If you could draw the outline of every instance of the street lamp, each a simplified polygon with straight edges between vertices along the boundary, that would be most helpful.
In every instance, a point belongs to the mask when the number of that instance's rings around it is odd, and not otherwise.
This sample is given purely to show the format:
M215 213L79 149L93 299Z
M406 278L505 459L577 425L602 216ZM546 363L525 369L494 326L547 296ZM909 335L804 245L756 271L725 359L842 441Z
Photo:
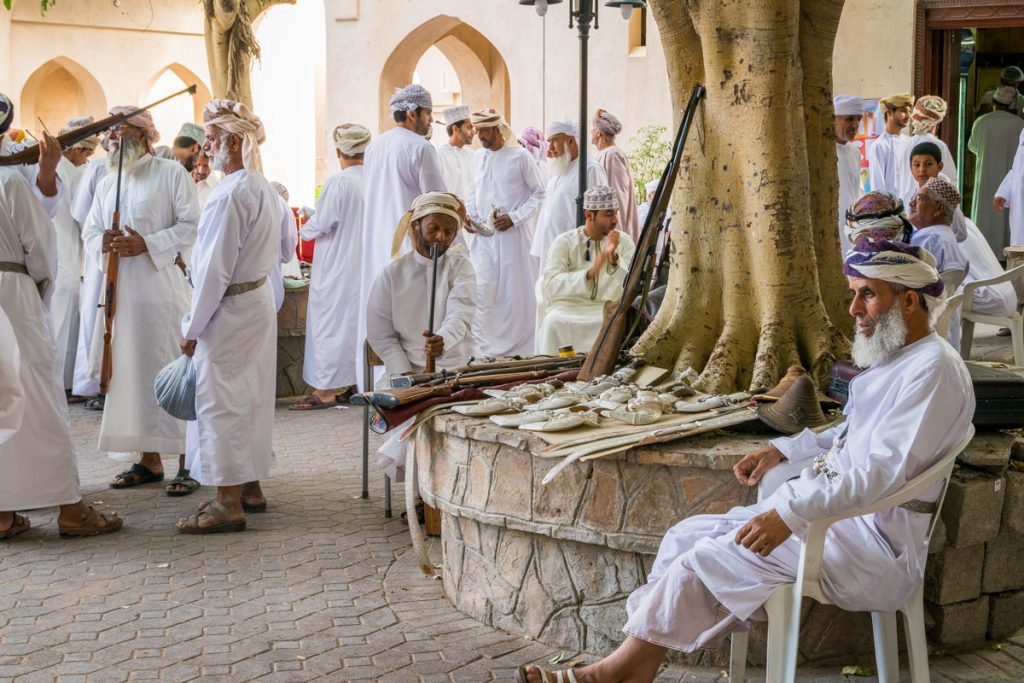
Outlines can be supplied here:
M570 0L570 13L569 28L577 26L580 44L580 105L579 186L577 201L577 224L582 225L584 221L583 208L583 196L587 188L587 151L589 142L588 127L588 41L592 22L595 30L599 28L599 20L598 16L600 0ZM646 0L607 0L604 6L620 9L622 17L628 20L634 8L642 10L646 8ZM563 0L519 0L520 5L533 6L538 15L542 17L546 15L549 5L560 4Z

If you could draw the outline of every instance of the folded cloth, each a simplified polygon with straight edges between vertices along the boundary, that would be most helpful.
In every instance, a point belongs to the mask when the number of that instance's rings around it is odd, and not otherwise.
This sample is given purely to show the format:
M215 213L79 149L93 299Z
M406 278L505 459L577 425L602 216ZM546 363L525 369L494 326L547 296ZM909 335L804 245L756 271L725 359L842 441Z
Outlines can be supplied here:
M157 375L154 382L154 390L158 405L173 417L187 421L196 421L196 375L194 365L190 356L183 355L165 366Z

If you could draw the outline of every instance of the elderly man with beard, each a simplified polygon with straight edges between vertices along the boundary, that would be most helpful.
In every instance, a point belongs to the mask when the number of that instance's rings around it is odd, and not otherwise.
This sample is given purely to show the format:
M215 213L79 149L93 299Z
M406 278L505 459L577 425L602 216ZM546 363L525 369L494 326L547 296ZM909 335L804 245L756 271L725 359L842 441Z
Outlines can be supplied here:
M184 468L185 424L159 408L152 388L158 371L179 355L176 328L188 307L190 293L184 274L174 263L179 252L187 251L195 240L199 211L195 185L177 161L154 158L151 145L159 139L151 114L136 107L114 107L111 115L137 112L111 131L107 174L100 182L83 230L84 250L105 271L109 252L120 256L111 348L112 373L107 393L97 449L109 452L139 452L140 460L112 480L111 488L125 488L164 480L161 453L179 453L179 471ZM102 320L98 316L93 336L92 365L96 376L101 358ZM123 156L120 203L121 233L111 229L111 219L118 202L118 161L122 144Z
M539 272L543 275L551 245L560 235L577 228L577 199L579 188L579 126L571 119L553 121L547 126L546 133L548 141L547 158L548 180L536 230L533 236L530 253L539 260ZM609 183L605 172L594 160L587 160L587 189Z
M472 324L475 316L477 283L473 266L461 250L450 249L463 223L464 208L459 198L449 193L432 192L419 196L403 217L399 229L407 227L414 249L388 264L376 280L369 296L366 325L368 343L385 364L385 374L379 386L387 388L389 377L424 371L428 356L434 358L437 371L465 365L473 353ZM379 463L392 479L400 482L405 460L405 447L399 435L406 430L404 425L395 428L379 452ZM433 294L435 321L429 321L433 270L430 250L433 245L438 250L436 290Z
M623 127L618 118L603 109L597 109L592 122L592 142L599 151L596 160L607 176L607 182L615 191L619 205L619 219L620 229L634 240L638 239L640 227L637 210L636 191L632 173L626 153L615 143Z
M206 135L204 147L213 168L226 174L206 203L199 226L192 263L194 291L191 308L181 323L181 352L193 357L196 373L196 429L190 430L189 467L199 482L217 487L217 497L188 518L179 519L177 527L180 533L195 534L245 531L247 512L264 512L267 504L259 482L268 476L275 460L272 445L275 392L277 326L274 294L267 280L278 261L283 203L261 172L259 145L266 139L262 122L242 103L220 99L211 101L203 112Z
M668 649L690 652L717 642L749 621L765 619L762 605L779 585L795 581L801 541L812 522L848 513L883 499L929 468L965 435L976 407L971 379L961 358L930 328L928 302L942 293L942 282L927 251L901 243L862 241L847 257L844 267L853 299L849 311L856 320L853 360L866 370L852 380L843 423L818 434L811 431L773 440L767 449L748 454L733 467L740 484L754 487L773 466L784 460L807 464L799 478L789 481L761 502L717 515L699 515L685 519L666 533L645 585L634 592L627 601L626 640L614 653L594 664L574 670L567 680L583 682L653 681ZM821 583L830 602L849 611L887 611L906 602L922 580L927 554L927 535L937 489L908 504L872 515L845 519L833 525L826 539ZM547 680L536 666L523 666L516 673L517 682L540 683Z
M861 196L860 167L861 156L858 148L853 142L855 138L860 120L864 112L863 100L859 97L841 95L834 98L835 120L834 132L837 157L839 184L838 230L843 255L853 246L847 241L845 233L845 215L850 206Z

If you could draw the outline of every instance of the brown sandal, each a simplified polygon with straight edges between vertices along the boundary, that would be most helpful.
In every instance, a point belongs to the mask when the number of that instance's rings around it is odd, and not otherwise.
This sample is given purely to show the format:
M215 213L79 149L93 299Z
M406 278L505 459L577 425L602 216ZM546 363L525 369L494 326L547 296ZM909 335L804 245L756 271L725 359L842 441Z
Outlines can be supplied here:
M200 506L197 514L184 518L180 518L176 524L178 531L184 534L203 534L241 532L246 529L246 520L232 521L228 519L228 510L222 505L216 501L210 501ZM203 527L199 525L199 518L201 514L206 514L215 520L215 524Z
M96 511L90 506L87 513L75 525L59 525L59 533L62 538L75 538L95 536L119 531L123 526L123 521L114 513L109 513L110 517Z
M536 666L540 675L543 683L578 683L572 669L552 671L546 670ZM527 672L528 665L518 667L514 675L516 683L528 683Z
M28 517L12 512L13 517L11 526L5 530L0 531L0 540L8 540L28 530L31 525Z

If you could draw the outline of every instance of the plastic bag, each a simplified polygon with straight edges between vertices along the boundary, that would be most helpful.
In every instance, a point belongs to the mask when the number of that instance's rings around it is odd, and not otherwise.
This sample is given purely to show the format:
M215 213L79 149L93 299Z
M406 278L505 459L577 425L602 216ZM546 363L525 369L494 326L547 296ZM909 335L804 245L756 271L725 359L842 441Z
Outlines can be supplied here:
M154 382L154 391L158 405L173 417L183 420L190 421L196 420L196 372L191 357L183 355L166 365L157 375Z

